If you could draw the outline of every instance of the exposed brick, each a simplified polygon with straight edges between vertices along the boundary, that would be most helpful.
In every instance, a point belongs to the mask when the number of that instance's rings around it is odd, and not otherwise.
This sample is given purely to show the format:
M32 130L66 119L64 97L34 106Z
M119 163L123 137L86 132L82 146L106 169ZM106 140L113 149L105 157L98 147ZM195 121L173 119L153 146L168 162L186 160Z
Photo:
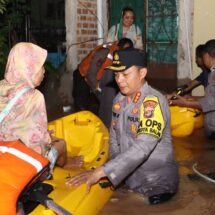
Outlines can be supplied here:
M89 10L87 9L82 9L82 13L84 14L88 14L89 12Z
M88 28L89 27L88 23L83 23L83 28Z
M97 26L93 23L90 23L89 26L91 28L95 28Z
M81 22L82 21L88 20L88 17L85 15L81 15L80 18Z
M78 1L78 5L77 14L78 12L77 19L77 42L82 44L77 45L78 55L78 61L80 62L91 50L97 46L97 40L93 40L97 38L97 16L96 18L97 10L97 1L95 0L80 0Z
M81 29L81 34L88 34L88 31L85 29Z

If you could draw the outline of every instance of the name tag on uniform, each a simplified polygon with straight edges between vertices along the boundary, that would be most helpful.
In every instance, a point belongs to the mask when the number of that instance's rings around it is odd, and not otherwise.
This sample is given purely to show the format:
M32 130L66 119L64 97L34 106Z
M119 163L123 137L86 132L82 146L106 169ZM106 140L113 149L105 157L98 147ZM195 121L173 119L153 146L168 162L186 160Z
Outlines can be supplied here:
M158 138L161 138L162 136L163 131L164 127L164 121L162 112L160 106L159 101L157 97L146 97L144 100L142 106L141 104L140 117L140 124L139 124L137 133L140 134L147 134L152 135Z

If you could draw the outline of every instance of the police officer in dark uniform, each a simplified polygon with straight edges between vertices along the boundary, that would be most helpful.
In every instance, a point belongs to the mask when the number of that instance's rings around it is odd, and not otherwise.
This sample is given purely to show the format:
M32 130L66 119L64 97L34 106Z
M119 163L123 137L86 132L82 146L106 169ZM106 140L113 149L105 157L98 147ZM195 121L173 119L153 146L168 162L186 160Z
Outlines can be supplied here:
M146 62L146 57L145 52L135 49L129 50L119 50L114 53L113 63L110 68L115 72L115 79L121 92L114 99L112 110L112 120L110 132L110 160L101 167L94 170L85 172L73 177L67 181L67 186L76 186L83 183L87 183L88 191L92 185L96 183L102 178L108 178L112 185L116 187L123 185L128 188L147 197L149 203L154 204L158 204L171 199L177 191L179 178L178 173L178 167L174 159L173 152L170 128L170 119L169 106L165 96L156 90L149 86L145 79L147 73Z

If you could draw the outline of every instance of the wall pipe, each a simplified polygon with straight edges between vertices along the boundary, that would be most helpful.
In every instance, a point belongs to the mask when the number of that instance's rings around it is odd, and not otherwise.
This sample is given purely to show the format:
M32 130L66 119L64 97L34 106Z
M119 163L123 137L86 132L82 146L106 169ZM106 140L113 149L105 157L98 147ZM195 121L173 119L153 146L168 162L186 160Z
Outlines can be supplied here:
M186 2L187 4L186 0L184 0L183 3L184 12L185 18L185 26L186 36L187 46L188 52L188 56L189 70L191 80L192 78L192 67L191 63L192 65L191 57L190 42L189 38L188 23L188 18L187 9L185 8L188 8L184 6L187 5Z
M103 40L104 36L103 28L102 24L103 26L103 18L102 14L103 8L103 0L97 0L97 34L98 38L102 38L100 39L98 39L98 45L103 44Z

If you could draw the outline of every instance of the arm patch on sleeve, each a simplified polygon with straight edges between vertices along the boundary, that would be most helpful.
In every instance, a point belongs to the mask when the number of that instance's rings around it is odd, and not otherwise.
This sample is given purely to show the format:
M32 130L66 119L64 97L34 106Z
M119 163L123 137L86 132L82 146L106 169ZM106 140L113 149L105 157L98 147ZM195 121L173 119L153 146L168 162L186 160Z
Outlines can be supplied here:
M138 132L137 130L138 135L141 134L147 134L152 135L158 138L161 138L162 136L163 131L164 127L164 121L162 112L159 101L157 97L145 97L145 98L141 106L140 113L140 123L138 127Z

